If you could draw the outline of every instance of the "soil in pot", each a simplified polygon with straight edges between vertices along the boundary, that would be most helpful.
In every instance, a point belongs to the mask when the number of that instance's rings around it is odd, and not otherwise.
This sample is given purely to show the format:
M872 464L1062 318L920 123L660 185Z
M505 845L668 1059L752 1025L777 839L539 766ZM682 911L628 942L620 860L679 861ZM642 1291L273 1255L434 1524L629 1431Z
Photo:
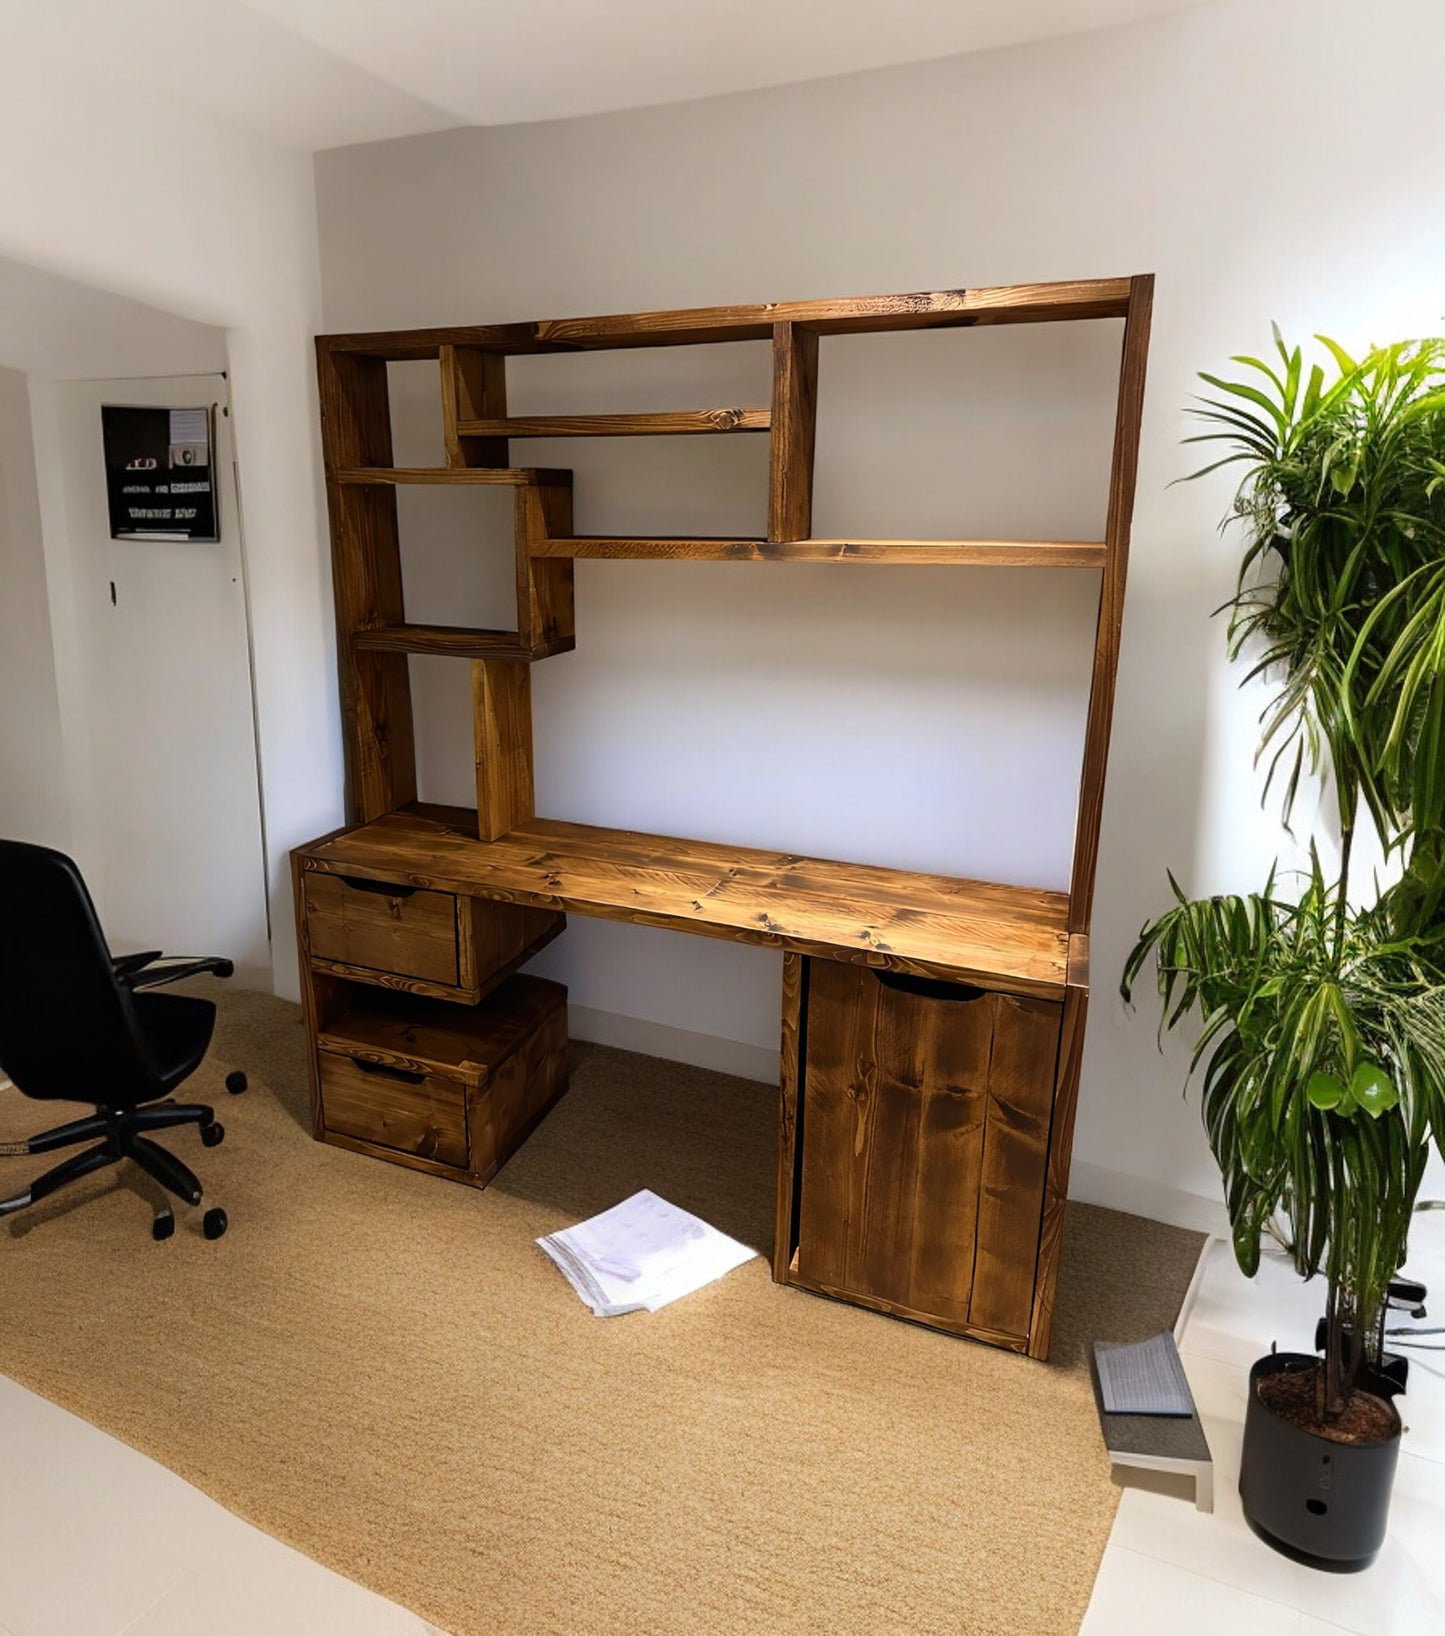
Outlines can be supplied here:
M1337 1442L1355 1445L1369 1445L1387 1442L1399 1433L1398 1414L1389 1403L1371 1393L1357 1389L1351 1394L1341 1415L1333 1421L1320 1421L1317 1417L1317 1370L1289 1370L1259 1378L1256 1387L1259 1397L1273 1413L1299 1429Z

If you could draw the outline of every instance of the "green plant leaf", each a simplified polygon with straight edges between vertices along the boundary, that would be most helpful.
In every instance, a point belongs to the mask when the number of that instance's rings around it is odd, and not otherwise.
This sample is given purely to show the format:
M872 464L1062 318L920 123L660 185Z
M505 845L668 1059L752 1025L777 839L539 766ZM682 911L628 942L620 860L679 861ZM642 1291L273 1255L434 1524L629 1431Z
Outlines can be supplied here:
M1307 1083L1305 1092L1307 1100L1314 1107L1321 1110L1332 1110L1338 1107L1345 1093L1345 1086L1338 1077L1328 1072L1321 1071L1313 1074Z
M1398 1093L1395 1084L1383 1070L1375 1064L1363 1062L1357 1066L1351 1080L1350 1089L1355 1103L1374 1119L1398 1105Z

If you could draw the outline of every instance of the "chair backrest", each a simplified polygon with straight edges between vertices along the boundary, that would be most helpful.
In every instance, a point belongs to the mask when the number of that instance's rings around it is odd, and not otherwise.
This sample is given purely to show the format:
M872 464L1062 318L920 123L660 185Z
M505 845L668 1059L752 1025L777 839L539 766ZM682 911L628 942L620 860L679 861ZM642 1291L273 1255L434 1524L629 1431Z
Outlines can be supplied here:
M0 1068L30 1097L123 1105L154 1086L155 1074L127 987L116 978L109 951L85 883L71 858L49 848L0 839Z

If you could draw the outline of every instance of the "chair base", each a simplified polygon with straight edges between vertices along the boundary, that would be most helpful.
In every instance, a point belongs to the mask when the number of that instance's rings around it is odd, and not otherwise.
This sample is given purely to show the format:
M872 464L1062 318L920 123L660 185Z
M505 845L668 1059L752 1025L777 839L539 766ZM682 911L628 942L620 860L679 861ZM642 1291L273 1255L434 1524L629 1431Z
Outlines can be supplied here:
M89 1174L128 1158L168 1191L192 1207L201 1204L203 1186L187 1165L144 1133L189 1124L199 1126L206 1146L215 1146L225 1135L210 1106L164 1102L117 1110L98 1107L95 1114L54 1128L31 1138L22 1150L37 1154L55 1151L99 1137L96 1144L45 1171L22 1192L0 1200L0 1217L18 1212ZM172 1235L175 1220L168 1206L156 1214L152 1233L158 1240ZM214 1208L205 1215L205 1237L217 1238L225 1231L225 1212Z

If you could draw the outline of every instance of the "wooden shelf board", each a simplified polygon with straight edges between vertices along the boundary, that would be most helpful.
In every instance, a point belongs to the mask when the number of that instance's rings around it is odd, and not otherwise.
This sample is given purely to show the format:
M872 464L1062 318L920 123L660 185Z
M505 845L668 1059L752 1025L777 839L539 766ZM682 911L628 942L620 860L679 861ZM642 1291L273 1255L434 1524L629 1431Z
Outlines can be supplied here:
M446 467L399 468L395 467L353 467L334 469L330 474L333 481L345 485L395 486L400 485L469 485L526 487L549 485L571 485L573 473L568 469L528 468Z
M459 436L510 438L596 436L639 436L769 432L771 422L770 409L721 408L717 409L625 414L602 414L535 416L458 420L456 429Z
M526 323L332 335L319 338L322 348L398 360L435 358L444 344L509 355L623 347L643 347L770 339L776 322L789 322L827 335L1004 323L1123 318L1129 309L1130 279L1120 278L975 289L960 289L819 301L753 304L550 320Z
M1009 992L1059 998L1065 987L1068 966L1067 895L1058 893L542 819L529 820L491 843L478 840L474 811L414 804L307 848L302 868L388 880L712 936L886 968L981 983Z
M409 624L358 630L351 633L351 645L356 650L438 655L468 658L510 658L528 660L545 657L575 648L575 639L568 638L532 647L523 644L518 632L443 626L425 626Z
M528 550L535 557L820 563L853 562L911 565L1033 566L1102 568L1108 547L1098 542L973 541L961 540L812 539L776 542L720 538L666 539L611 537L576 537L532 541Z

